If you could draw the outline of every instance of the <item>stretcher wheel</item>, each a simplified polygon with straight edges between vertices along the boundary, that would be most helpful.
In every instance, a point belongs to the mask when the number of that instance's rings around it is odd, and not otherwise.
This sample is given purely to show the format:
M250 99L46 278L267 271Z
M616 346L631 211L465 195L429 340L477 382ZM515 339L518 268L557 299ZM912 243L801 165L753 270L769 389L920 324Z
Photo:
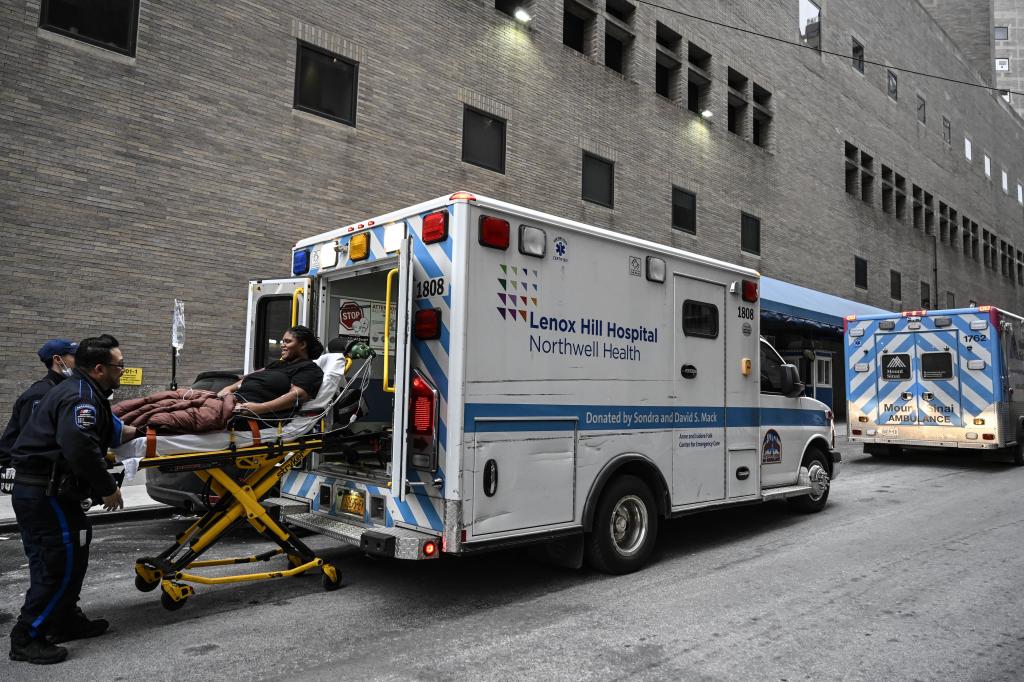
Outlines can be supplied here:
M165 592L161 593L161 604L163 608L169 611L174 611L178 610L184 606L186 599L182 599L177 601L173 599L170 595Z
M341 585L342 576L340 571L331 564L325 564L322 579L322 584L325 591L333 591L339 589ZM334 578L330 577L333 572Z
M151 582L144 579L140 574L135 577L135 585L138 590L144 592L149 592L155 589L160 585L160 581Z

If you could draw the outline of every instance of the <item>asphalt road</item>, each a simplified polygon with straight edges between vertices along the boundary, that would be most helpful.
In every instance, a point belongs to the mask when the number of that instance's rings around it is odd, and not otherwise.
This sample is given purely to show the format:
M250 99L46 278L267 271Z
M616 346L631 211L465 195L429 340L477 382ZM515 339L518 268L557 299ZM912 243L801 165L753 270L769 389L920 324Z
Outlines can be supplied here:
M157 592L140 593L133 587L133 558L162 549L186 522L160 518L98 526L82 604L88 614L112 620L111 632L101 638L71 643L68 662L43 668L0 659L0 679L35 680L328 679L514 679L1021 680L1024 673L1024 469L960 456L912 454L895 461L877 461L844 445L845 466L824 512L803 517L780 502L698 515L664 523L655 562L639 574L617 577L551 567L516 551L465 559L415 563L373 560L345 547L325 551L343 567L345 588L324 593L318 576L197 588L198 593L177 613L161 609ZM17 536L0 540L0 629L9 628L23 597L28 574ZM217 555L254 553L265 547L255 535L243 532L220 546ZM313 547L332 547L324 538L311 537Z

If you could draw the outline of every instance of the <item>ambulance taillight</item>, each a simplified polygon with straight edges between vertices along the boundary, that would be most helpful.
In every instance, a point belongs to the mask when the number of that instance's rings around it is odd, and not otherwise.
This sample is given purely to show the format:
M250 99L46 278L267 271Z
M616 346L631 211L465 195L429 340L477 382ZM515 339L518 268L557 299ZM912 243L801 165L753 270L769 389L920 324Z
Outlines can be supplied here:
M423 219L422 238L425 244L437 243L446 240L448 236L448 211L445 209L425 215Z
M441 338L441 310L437 308L417 310L414 319L414 332L417 339L424 340L435 340Z
M479 227L479 233L478 240L481 245L491 248L506 250L509 248L510 240L510 225L508 221L491 216L480 216Z
M753 303L757 301L759 295L757 282L752 280L742 280L742 301Z
M433 436L437 409L437 393L433 388L418 372L414 372L411 389L410 406L411 421L409 430L411 434L419 436Z

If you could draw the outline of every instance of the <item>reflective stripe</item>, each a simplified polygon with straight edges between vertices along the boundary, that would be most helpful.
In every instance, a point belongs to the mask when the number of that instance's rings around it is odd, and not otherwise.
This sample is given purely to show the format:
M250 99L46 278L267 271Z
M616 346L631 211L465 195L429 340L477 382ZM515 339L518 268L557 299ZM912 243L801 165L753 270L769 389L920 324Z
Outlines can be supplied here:
M66 518L58 505L55 497L48 497L49 502L56 515L60 525L62 534L62 541L65 548L66 555L64 575L60 586L43 611L32 623L30 629L31 636L35 637L40 626L51 613L63 596L70 582L73 569L73 563L74 551Z

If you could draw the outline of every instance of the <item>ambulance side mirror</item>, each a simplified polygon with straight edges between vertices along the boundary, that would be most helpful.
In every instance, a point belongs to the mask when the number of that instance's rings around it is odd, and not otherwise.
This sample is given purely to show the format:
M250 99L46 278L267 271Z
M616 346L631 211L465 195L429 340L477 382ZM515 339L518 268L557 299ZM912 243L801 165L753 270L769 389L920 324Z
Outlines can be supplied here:
M781 381L780 392L787 397L793 398L798 396L804 391L805 385L800 379L799 373L797 367L792 364L784 364L780 366L781 372Z

